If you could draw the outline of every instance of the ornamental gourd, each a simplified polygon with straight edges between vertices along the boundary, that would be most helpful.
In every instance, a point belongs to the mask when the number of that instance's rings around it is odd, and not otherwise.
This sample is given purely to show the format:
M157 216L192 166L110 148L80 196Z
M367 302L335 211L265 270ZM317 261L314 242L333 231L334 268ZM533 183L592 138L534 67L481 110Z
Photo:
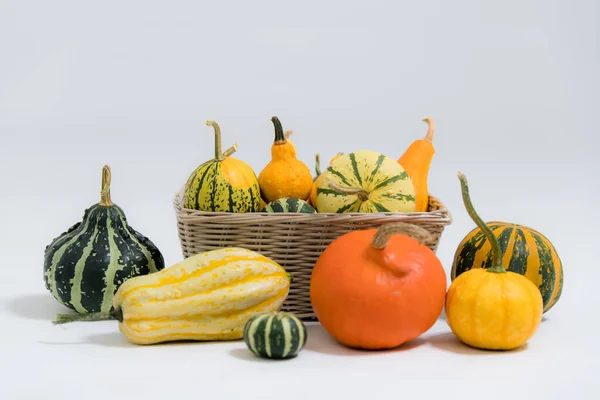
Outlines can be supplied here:
M537 286L542 295L545 313L557 303L561 295L563 286L563 269L562 262L555 248L548 238L536 230L522 225L496 221L486 223L499 243L503 254L502 265L506 270L520 274L526 277ZM492 248L485 234L481 228L477 227L466 235L456 250L451 271L451 280L455 279L463 273L473 268L486 268L492 266L493 258Z
M316 200L314 206L319 213L374 212L411 212L415 210L415 191L410 177L401 165L391 158L379 153L368 150L361 150L351 153L342 155L334 161L321 175L317 190Z
M288 312L273 312L257 315L252 317L247 321L244 331L244 341L249 350L256 355L263 358L276 359L286 359L294 357L301 351L306 343L307 336L306 329L301 320L292 313Z
M339 342L350 347L376 350L394 348L421 335L431 327L442 312L446 291L446 274L440 261L432 250L425 245L434 239L429 232L418 226L406 223L385 224L379 229L356 230L338 237L320 255L313 269L310 280L310 298L315 314L325 330Z
M497 239L489 228L480 218L471 204L466 177L459 173L462 189L462 194L466 209L472 219L484 233L491 244L493 256L491 265L487 268L477 268L469 269L453 280L447 293L445 305L447 321L453 333L466 344L472 347L490 350L511 350L522 346L535 334L541 322L543 311L543 302L541 294L537 286L524 276L514 272L506 271L502 264L502 251Z
M211 212L223 212L238 213L257 212L260 208L260 190L258 180L252 168L244 162L229 156L237 150L236 144L223 153L221 149L221 131L219 125L214 121L207 121L205 125L214 127L215 141L215 158L205 162L196 168L186 181L184 204L185 208Z
M276 311L281 307L289 292L291 277L279 264L261 254L242 248L231 247L209 251L195 255L159 272L129 280L120 287L113 300L114 310L108 313L82 315L58 315L54 323L61 323L77 321L117 320L122 334L134 344L151 344L182 340L237 340L242 338L246 322L255 315Z
M316 210L305 201L300 199L290 198L281 198L270 203L265 206L261 211L271 213L307 213L309 214L316 213Z
M52 241L45 249L44 262L44 285L60 303L79 313L107 312L111 311L114 294L122 283L133 277L156 272L164 268L164 261L161 253L152 241L132 228L128 223L124 211L117 205L112 202L110 194L111 171L107 164L102 171L101 201L85 210L82 220Z
M271 150L272 159L264 168L258 176L262 198L268 203L278 199L286 197L297 198L304 200L308 199L312 185L312 177L309 168L301 161L296 156L296 148L284 135L281 123L276 116L270 118L274 125L275 131L275 138Z
M431 163L435 150L432 143L435 126L433 121L429 118L422 120L428 123L429 128L425 138L414 141L407 149L404 154L400 157L398 161L408 173L413 183L415 190L415 211L420 212L426 212L428 209L429 198L428 187L428 176Z

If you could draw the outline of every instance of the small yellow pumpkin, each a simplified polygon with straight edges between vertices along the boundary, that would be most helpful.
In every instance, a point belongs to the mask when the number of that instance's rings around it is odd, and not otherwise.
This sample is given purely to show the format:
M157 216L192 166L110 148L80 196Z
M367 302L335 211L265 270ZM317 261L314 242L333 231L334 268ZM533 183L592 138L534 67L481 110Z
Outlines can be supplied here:
M275 116L271 118L275 128L275 139L271 149L272 159L264 168L259 175L258 179L261 192L261 196L266 203L285 197L296 198L303 200L308 200L312 186L312 176L308 167L301 161L297 159L295 145L286 138L283 131L281 123L278 118Z
M524 276L504 269L502 265L502 252L498 241L492 232L476 213L471 203L466 178L459 172L462 188L463 201L470 216L485 234L492 246L493 264L486 269L480 268L471 269L457 277L452 283L446 295L445 308L448 323L453 333L464 343L475 348L491 350L511 350L522 346L534 335L540 325L543 311L543 303L541 294L537 286Z

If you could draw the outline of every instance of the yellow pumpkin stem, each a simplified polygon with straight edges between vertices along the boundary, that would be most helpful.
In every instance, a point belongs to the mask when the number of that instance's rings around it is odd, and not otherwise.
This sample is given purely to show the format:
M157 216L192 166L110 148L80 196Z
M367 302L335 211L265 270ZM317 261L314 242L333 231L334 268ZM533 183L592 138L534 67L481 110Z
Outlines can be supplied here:
M101 199L99 205L104 206L111 206L114 204L111 200L110 190L111 178L111 170L109 165L105 165L102 170L102 180Z
M435 125L433 121L433 120L428 117L427 117L422 120L428 124L428 130L426 135L424 139L425 140L429 142L432 142L434 135Z
M238 145L237 140L232 146L223 152L223 155L225 158L230 156L237 151Z
M211 126L214 128L215 140L215 160L220 161L224 160L224 156L222 152L221 141L221 131L219 126L215 121L209 120L205 122L207 126Z
M434 240L433 235L422 227L412 224L400 222L399 223L387 224L379 228L375 234L372 241L372 247L378 249L382 249L386 247L391 236L395 234L402 234L407 235L417 240L422 244L426 244Z
M467 178L460 172L458 174L461 184L463 200L468 213L472 219L483 232L490 243L492 251L492 266L487 268L488 271L502 273L506 271L502 265L502 251L499 243L492 231L479 216L472 205L469 193Z

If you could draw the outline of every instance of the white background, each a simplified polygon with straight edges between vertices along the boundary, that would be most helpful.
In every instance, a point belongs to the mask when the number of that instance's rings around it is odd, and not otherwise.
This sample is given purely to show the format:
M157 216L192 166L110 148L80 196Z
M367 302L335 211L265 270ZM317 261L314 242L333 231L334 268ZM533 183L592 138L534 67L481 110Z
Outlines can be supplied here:
M201 1L152 3L139 1L68 2L56 1L0 1L0 244L0 399L180 398L427 398L600 399L597 333L599 264L597 255L598 135L600 48L600 6L598 1L384 1ZM129 345L112 322L52 326L54 313L65 311L42 286L43 248L81 217L84 209L99 200L101 165L110 164L113 171L112 197L125 211L132 226L155 241L170 266L181 259L171 198L197 165L213 156L212 130L203 124L207 118L220 122L225 148L239 140L238 156L259 173L269 159L273 133L271 115L278 115L286 129L292 129L300 158L313 168L314 152L321 152L324 164L336 153L370 148L398 159L410 142L426 134L425 115L436 121L435 156L430 173L430 191L448 206L455 220L442 237L438 254L449 274L456 245L473 226L462 205L457 171L467 174L475 206L484 219L518 222L538 229L554 243L565 265L564 293L524 350L508 353L479 352L462 346L452 336L443 318L424 337L396 351L369 353L351 351L336 344L318 325L309 327L309 343L297 359L280 363L264 361L248 355L243 343L179 344L144 347Z

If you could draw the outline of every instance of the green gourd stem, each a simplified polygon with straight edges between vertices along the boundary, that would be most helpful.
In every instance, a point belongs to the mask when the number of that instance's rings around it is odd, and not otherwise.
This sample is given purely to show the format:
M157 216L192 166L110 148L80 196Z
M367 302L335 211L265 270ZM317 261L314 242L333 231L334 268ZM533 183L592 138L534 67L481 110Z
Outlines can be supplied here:
M117 308L108 313L104 313L98 312L99 313L76 314L58 314L53 322L55 324L61 324L73 322L86 322L93 321L116 320L122 323L123 319L123 314L121 309Z
M102 182L101 199L98 205L105 206L111 206L114 204L111 200L110 190L111 176L111 170L109 165L105 165L102 170Z
M293 281L293 275L290 273L286 271L286 273L291 284Z
M275 138L274 143L279 144L286 143L287 140L284 134L281 122L280 121L277 116L273 116L271 119L274 125L275 131Z
M502 251L499 243L492 231L479 216L472 205L469 193L467 178L459 171L458 176L461 183L463 200L468 213L476 224L483 232L490 243L492 250L492 266L487 268L488 271L502 273L506 271L502 265Z
M426 135L424 139L425 140L429 142L432 142L434 135L435 125L433 121L428 117L427 117L422 120L428 124L428 130Z
M320 163L320 154L318 153L316 153L315 160L316 161L315 166L315 171L317 176L320 176L322 172L321 170Z
M205 122L207 126L211 126L214 128L215 140L215 160L220 161L224 160L224 157L222 152L221 141L221 131L219 126L215 121L209 120Z

